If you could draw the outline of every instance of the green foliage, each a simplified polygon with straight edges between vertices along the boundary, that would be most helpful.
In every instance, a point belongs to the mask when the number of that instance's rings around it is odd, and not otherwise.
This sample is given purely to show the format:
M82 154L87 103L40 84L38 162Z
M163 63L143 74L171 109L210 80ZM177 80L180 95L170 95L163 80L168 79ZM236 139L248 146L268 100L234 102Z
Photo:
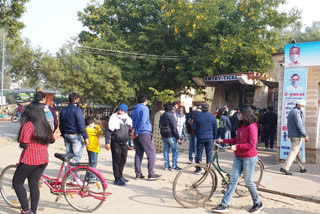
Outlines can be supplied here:
M7 36L8 48L10 50L15 48L15 44L20 43L21 45L22 40L20 39L19 32L25 25L20 21L19 20L24 12L25 12L25 4L30 0L0 0L0 29L2 29L6 32Z
M153 92L152 102L153 101L158 101L163 103L172 102L174 101L174 97L175 93L173 90L167 90L159 91L151 87L148 89Z
M19 48L11 62L13 76L17 79L24 77L28 77L26 81L28 85L39 86L45 86L45 84L63 93L69 93L74 92L79 93L83 97L85 101L90 101L99 103L114 104L132 99L134 95L134 91L130 88L128 88L128 83L122 80L120 69L116 65L112 65L106 57L100 57L94 58L92 55L78 52L75 48L75 44L71 43L67 44L58 52L56 58L46 53L43 53L39 50L33 50L27 42L26 44Z
M122 51L134 52L143 54L174 55L184 56L185 60L177 61L145 60L109 57L120 67L124 79L129 82L131 87L137 92L148 93L151 86L161 91L169 88L179 93L190 87L196 87L192 80L192 76L201 76L225 73L254 72L264 73L272 65L271 54L276 52L276 48L280 41L279 30L291 25L295 25L300 13L294 10L287 13L276 10L286 0L198 0L194 1L184 0L173 1L169 0L106 0L103 4L95 3L91 4L79 14L79 19L90 30L81 32L80 37L80 43L86 46Z

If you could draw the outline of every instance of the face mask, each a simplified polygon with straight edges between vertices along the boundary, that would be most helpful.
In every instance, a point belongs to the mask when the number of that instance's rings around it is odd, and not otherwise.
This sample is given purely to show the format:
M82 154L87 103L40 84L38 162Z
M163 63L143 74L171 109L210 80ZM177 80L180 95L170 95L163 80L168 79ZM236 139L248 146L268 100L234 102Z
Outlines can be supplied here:
M290 56L290 60L293 62L297 62L299 60L300 56L301 55L295 54L291 54Z
M305 109L305 107L300 107L300 110L303 112Z
M126 115L125 114L121 115L117 114L119 115L117 115L119 119L125 119L126 117Z
M293 87L294 85L294 87L298 86L298 81L292 80L291 83Z
M94 123L89 126L92 128L94 128L95 124Z
M178 111L181 113L184 111L181 109Z
M237 117L239 121L243 120L243 118L242 114L239 114L238 112Z

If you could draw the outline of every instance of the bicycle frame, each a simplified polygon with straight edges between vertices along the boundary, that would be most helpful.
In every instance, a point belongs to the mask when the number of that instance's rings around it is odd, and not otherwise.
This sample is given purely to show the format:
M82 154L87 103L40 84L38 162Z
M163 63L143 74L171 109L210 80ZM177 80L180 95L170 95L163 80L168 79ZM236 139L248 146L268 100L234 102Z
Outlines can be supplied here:
M214 156L213 154L213 158L211 162L211 163L222 178L228 185L229 183L229 182L225 177L223 174L223 173L227 174L231 174L230 173L222 169L219 164L218 155L218 151L215 151ZM215 163L216 161L216 165Z
M68 162L62 162L59 173L57 178L50 177L46 175L42 174L41 177L41 179L43 182L52 192L53 193L59 194L68 192L69 193L77 193L77 191L66 191L61 189L61 186L62 182L67 175L70 174L72 174L71 175L77 183L80 187L80 185L77 179L76 180L76 175L72 172L75 170L80 168L89 169L96 173L100 178L103 182L105 189L107 189L107 183L106 183L104 178L99 171L94 168L87 166L83 166L71 167ZM112 193L110 193L106 192L106 196L105 197L101 197L93 195L89 195L96 199L105 201L107 196L112 195ZM64 167L68 168L68 170L62 178L60 183L60 180L62 172ZM59 190L58 185L60 185L60 189ZM52 181L54 182L49 182Z

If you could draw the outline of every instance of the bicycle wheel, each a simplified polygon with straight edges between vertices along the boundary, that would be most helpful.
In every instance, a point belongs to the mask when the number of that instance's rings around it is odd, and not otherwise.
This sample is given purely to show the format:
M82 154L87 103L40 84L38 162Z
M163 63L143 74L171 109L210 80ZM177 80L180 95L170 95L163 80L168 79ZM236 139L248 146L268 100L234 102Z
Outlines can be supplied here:
M79 211L84 212L92 212L101 206L104 201L106 193L105 188L103 182L97 174L91 170L86 168L80 168L72 170L74 178L70 172L63 180L62 186L62 190L65 191L64 195L68 203L74 208Z
M177 175L173 183L173 194L176 201L182 206L186 208L195 208L201 206L208 201L215 191L217 186L217 176L214 170L208 169L206 165L197 164L193 164L182 169ZM201 173L202 174L198 175L194 173L195 167L199 167L201 169Z
M255 182L257 189L260 184L262 179L263 173L264 168L263 165L262 161L259 159L256 164L254 176L254 184ZM238 184L235 191L240 197L243 197L249 195L250 193L246 185L245 184L244 177L242 173L239 179Z
M17 123L19 121L19 117L15 115L11 117L11 121L14 123Z
M10 165L8 166L2 170L0 177L0 189L1 195L7 204L14 208L21 208L20 203L18 199L12 184L12 180L17 167L16 165ZM30 200L30 197L28 184L24 184L26 191L27 191L28 201Z

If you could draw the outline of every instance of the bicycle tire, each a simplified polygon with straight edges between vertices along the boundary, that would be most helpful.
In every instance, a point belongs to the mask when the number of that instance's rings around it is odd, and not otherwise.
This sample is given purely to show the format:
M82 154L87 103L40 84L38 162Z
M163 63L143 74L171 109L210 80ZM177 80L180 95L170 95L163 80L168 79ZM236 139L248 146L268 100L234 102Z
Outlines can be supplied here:
M77 178L75 179L70 172L64 177L62 184L62 190L65 191L64 194L66 200L69 204L71 206L75 209L81 212L93 212L101 206L104 201L94 197L101 197L105 198L106 194L106 190L103 182L99 176L93 171L89 168L80 168L72 170L73 175Z
M19 121L19 117L15 115L11 117L11 121L14 123L17 123Z
M245 184L244 177L242 173L241 175L238 182L235 192L236 192L238 196L243 197L249 195L250 193L246 185ZM259 159L256 164L256 168L254 178L254 183L255 183L257 188L258 188L261 182L263 174L264 167L262 161Z
M17 167L16 165L9 165L2 170L0 177L0 192L2 197L7 204L14 208L21 208L20 202L19 201L12 184L12 180ZM27 190L28 201L30 201L30 197L29 188L27 184L23 184L25 185L26 192Z
M218 183L216 172L211 169L207 169L207 165L203 164L193 164L182 169L176 176L173 183L173 195L175 199L182 207L189 208L196 208L201 206L207 202L211 197L216 190L217 186L217 181ZM195 167L200 167L202 173L199 175L194 174Z

